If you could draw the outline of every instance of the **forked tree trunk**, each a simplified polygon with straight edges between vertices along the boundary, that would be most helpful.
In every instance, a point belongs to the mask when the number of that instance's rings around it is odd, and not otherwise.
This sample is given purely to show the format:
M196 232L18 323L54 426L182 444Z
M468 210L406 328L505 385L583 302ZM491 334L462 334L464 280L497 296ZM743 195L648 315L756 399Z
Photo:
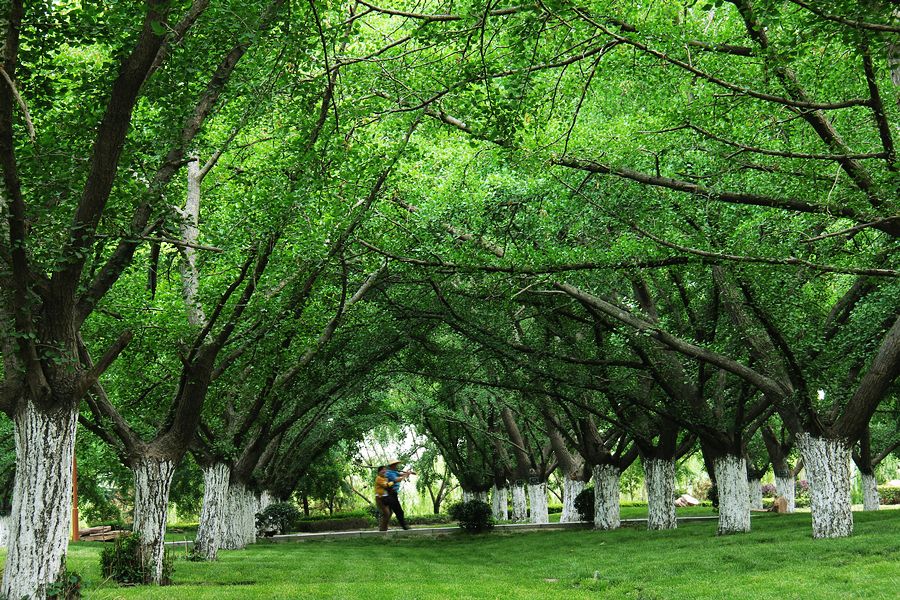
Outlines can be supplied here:
M676 529L677 523L674 501L675 497L675 466L673 460L653 458L648 458L643 461L648 498L648 529L655 530Z
M763 510L763 496L761 480L757 479L752 479L748 481L749 491L749 502L751 510Z
M528 519L527 503L524 484L515 483L511 486L512 498L512 511L511 520L515 522L526 522Z
M580 479L572 479L566 475L563 484L563 504L562 513L560 519L560 523L575 522L580 521L581 518L575 506L575 499L585 488L585 482Z
M814 437L805 432L797 436L798 446L802 454L810 486L810 505L812 516L813 538L834 538L851 536L853 529L853 520L851 504L850 450L841 440Z
M44 598L47 586L59 580L65 570L65 559L71 522L72 472L77 414L73 408L46 412L38 410L31 402L25 401L14 417L16 457L16 475L13 487L12 511L9 520L9 543L3 572L2 595L8 598Z
M508 507L508 491L506 487L499 488L495 485L492 492L492 511L494 519L498 521L505 521L509 520Z
M549 523L548 504L548 491L546 482L542 482L534 485L529 484L527 488L528 492L530 507L530 522L537 524Z
M776 495L779 496L784 497L786 501L786 513L792 513L795 511L795 493L796 483L793 475L789 477L780 477L776 475L775 479Z
M746 462L743 457L730 454L714 458L714 462L719 502L718 535L750 532L750 509Z
M256 542L256 525L255 516L258 511L258 501L254 493L247 489L245 485L232 483L229 487L227 507L228 512L222 536L222 548L231 550L243 548Z
M136 461L132 468L134 475L134 532L140 535L140 543L145 567L149 583L163 583L162 576L164 553L164 544L170 488L175 469L175 461L143 457Z
M195 552L207 560L216 560L218 550L221 544L227 509L229 478L229 466L223 463L217 463L203 469L204 477L204 494L195 545Z
M875 511L880 509L880 500L877 485L877 480L874 474L869 474L860 472L863 497L864 511Z
M593 475L595 497L594 508L594 525L596 529L607 530L620 528L620 490L619 486L621 471L618 467L607 464L601 464L593 467Z

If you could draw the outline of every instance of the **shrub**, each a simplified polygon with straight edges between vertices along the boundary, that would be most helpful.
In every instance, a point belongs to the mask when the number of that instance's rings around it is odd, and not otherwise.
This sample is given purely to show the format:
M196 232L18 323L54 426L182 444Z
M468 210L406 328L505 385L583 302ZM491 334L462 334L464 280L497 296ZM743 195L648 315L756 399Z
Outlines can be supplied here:
M410 525L426 525L447 524L452 521L449 515L445 514L417 516L406 516L406 522Z
M549 505L548 508L548 514L555 514L562 513L563 508L562 505Z
M144 560L143 554L140 543L140 534L132 534L117 538L111 546L106 547L101 551L100 558L102 576L122 584L144 584L151 583L153 578L153 567ZM167 550L164 555L160 585L169 585L171 581L171 576L174 569L172 555Z
M877 487L880 500L880 503L886 505L895 505L900 504L900 487L895 487L884 485Z
M586 487L574 498L574 505L582 521L593 521L595 513L595 500L594 487Z
M477 500L457 503L450 506L448 511L451 518L458 521L460 527L468 532L473 533L488 531L492 529L494 525L494 521L491 506L483 501Z
M261 512L256 514L256 521L257 531L260 536L270 536L285 533L291 531L296 531L301 517L300 511L292 504L287 502L272 503Z
M81 598L81 590L82 578L77 572L66 570L62 575L59 581L48 586L46 592L47 599L62 600L77 600Z
M376 521L373 517L355 517L336 519L301 521L297 523L295 531L306 533L313 533L329 531L340 531L366 529L375 526Z
M775 485L771 483L767 483L762 486L762 493L764 498L775 498L777 495L777 490Z

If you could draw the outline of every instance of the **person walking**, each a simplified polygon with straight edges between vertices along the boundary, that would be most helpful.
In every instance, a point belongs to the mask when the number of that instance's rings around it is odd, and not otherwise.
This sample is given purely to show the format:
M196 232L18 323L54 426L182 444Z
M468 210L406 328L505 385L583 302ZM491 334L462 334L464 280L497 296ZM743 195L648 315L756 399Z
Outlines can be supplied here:
M405 531L410 527L406 524L403 508L400 504L398 494L401 483L406 480L412 472L408 471L399 472L397 469L400 465L400 461L394 460L388 463L388 468L385 473L386 480L391 484L387 489L387 504L389 509L397 518L398 522Z
M387 467L383 465L378 467L375 483L375 499L376 505L380 512L379 527L379 531L387 531L392 511L388 504L389 489L393 487L394 483L389 481L386 476Z

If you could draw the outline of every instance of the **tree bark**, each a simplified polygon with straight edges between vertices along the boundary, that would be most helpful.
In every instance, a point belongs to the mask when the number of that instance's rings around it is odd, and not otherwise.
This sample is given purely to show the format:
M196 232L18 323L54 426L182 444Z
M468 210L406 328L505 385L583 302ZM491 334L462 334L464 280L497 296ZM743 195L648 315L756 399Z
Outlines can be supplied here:
M161 584L164 554L164 540L166 527L168 503L171 483L176 464L171 460L142 457L132 465L134 476L134 532L140 535L140 542L148 583Z
M750 510L763 510L763 500L762 485L760 479L748 479Z
M9 598L44 598L47 586L59 580L65 570L65 558L71 522L72 472L77 414L73 406L46 412L37 409L31 401L23 401L14 417L16 456L16 475L13 488L12 510L9 519L9 544L3 573L2 594Z
M241 549L256 541L256 525L255 516L258 511L258 501L255 495L244 484L236 483L230 483L228 494L226 525L222 535L222 549Z
M494 519L498 521L505 521L509 520L508 505L508 488L504 487L499 488L495 485L492 492L492 511Z
M718 489L719 503L719 517L717 534L722 535L750 532L750 507L746 463L745 458L731 454L726 454L715 458L714 462Z
M530 522L537 524L544 524L549 522L548 505L548 491L546 482L542 482L537 484L527 486L530 506Z
M850 449L840 440L814 437L807 433L801 433L796 439L803 458L810 485L810 504L812 516L812 532L814 538L834 538L851 536L853 529L853 521L851 501L850 468Z
M199 525L195 545L195 552L207 560L216 560L218 550L221 544L227 509L229 482L229 466L223 463L216 463L203 469L204 477L204 493Z
M864 511L875 511L880 509L880 500L877 485L877 481L876 476L872 473L868 473L860 472L862 490L864 507Z
M596 529L607 530L620 528L620 490L619 485L621 470L616 466L605 464L600 464L593 467L593 475L595 496L594 511L594 525Z
M655 530L676 529L677 523L674 501L675 497L674 489L675 469L674 461L656 458L648 458L643 461L648 497L648 529Z
M793 513L795 510L795 494L796 482L792 473L789 477L781 477L776 475L775 479L776 491L777 496L785 497L787 508L787 513Z
M580 479L572 479L568 476L564 478L563 487L563 507L560 519L560 523L575 522L582 520L575 506L575 498L585 489L586 483Z
M514 522L526 522L528 519L528 514L526 497L524 484L516 482L511 486L512 496L512 511L511 520Z

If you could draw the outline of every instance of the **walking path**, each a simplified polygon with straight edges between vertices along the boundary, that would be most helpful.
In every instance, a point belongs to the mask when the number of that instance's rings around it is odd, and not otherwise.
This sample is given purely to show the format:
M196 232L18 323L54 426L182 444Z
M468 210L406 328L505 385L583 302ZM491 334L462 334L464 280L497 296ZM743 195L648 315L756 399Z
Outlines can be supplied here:
M317 540L330 540L372 537L395 536L436 536L457 534L463 530L456 526L443 526L441 527L422 527L405 530L397 528L384 532L377 530L362 530L340 531L309 533L297 533L278 535L267 538L259 538L259 542L283 543L290 542L301 542ZM528 523L502 524L494 526L494 531L515 532L550 530L581 529L590 528L593 524L584 520L579 522L538 524ZM678 522L703 521L718 520L717 516L694 516L678 517ZM192 540L165 542L168 547L181 547L193 545ZM645 524L648 519L621 519L622 525L637 524Z

